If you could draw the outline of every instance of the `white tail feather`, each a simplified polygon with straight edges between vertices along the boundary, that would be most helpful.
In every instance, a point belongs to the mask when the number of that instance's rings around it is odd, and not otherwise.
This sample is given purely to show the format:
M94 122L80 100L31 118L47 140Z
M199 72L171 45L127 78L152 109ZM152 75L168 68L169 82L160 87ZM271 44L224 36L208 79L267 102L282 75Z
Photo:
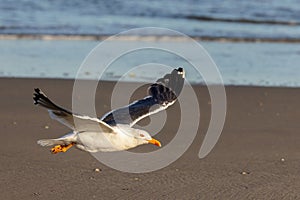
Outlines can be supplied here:
M54 139L41 139L43 140L38 140L37 143L38 144L42 146L47 146L60 145L65 144L65 142L60 140Z

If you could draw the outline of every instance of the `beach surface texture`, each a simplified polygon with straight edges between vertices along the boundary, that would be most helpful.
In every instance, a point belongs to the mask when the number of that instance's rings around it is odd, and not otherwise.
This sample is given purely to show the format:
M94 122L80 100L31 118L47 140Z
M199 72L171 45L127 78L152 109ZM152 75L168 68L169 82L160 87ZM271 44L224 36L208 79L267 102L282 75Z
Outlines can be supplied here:
M210 154L203 159L198 159L198 153L207 129L210 118L210 98L205 86L194 86L199 102L201 113L200 128L193 143L183 156L170 165L160 170L149 173L132 174L120 172L110 168L101 163L90 154L73 148L67 152L52 156L48 148L43 148L36 144L36 140L44 138L55 138L61 136L69 131L66 127L50 119L47 112L33 105L32 94L33 88L40 87L57 103L71 110L73 80L0 78L1 95L1 102L0 161L1 165L0 176L0 199L60 199L64 198L73 199L300 199L300 181L299 169L300 153L299 149L300 137L300 114L299 110L300 94L300 88L284 88L227 86L227 115L224 129L218 142ZM178 120L178 103L167 110L168 119L162 131L155 136L165 145L172 140L177 130L175 125ZM110 100L114 82L99 82L103 87L97 91L96 100L97 112L99 116L110 110ZM154 145L143 145L132 151L142 152L156 150ZM133 100L144 96L146 91L140 90L134 94ZM149 120L145 119L143 123L148 124Z

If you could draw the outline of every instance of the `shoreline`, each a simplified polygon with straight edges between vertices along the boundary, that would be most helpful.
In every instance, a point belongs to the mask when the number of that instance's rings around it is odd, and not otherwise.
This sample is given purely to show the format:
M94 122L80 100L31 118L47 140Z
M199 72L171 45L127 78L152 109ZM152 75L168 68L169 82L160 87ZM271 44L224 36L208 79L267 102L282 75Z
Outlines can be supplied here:
M43 77L0 77L0 81L11 80L21 80L28 81L33 80L37 81L41 80L41 81L45 80L50 81L62 81L73 82L76 80L73 78L61 78ZM300 86L274 86L254 85L241 85L227 84L229 85L224 84L224 87L227 88L258 88L264 88L277 89L275 88L282 89L300 89ZM113 84L117 82L114 80L100 80L100 81L93 79L80 79L78 80L85 81L96 81L100 83L100 82L108 84ZM121 83L128 84L150 84L147 82L142 82L124 81L120 81ZM194 87L207 87L207 85L206 84L198 83L189 83ZM217 84L210 84L210 86L220 86Z
M102 41L116 35L105 35L83 34L11 34L0 34L0 40L46 40L44 41L53 40L73 40L94 41ZM222 37L200 36L187 36L197 41L211 41L220 42L227 43L225 42L238 43L242 42L247 43L300 43L300 38L270 38L266 37L266 38L260 37L262 38L238 37ZM113 40L117 41L154 41L177 42L183 42L188 40L182 37L174 36L164 36L156 35L158 36L129 35L119 36Z

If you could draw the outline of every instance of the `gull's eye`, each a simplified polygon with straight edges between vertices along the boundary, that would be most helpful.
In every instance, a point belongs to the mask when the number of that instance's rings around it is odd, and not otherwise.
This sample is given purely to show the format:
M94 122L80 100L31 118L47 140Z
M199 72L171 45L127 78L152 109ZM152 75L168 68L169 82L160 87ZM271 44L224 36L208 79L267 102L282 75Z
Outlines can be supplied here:
M140 134L140 137L144 137L144 134Z

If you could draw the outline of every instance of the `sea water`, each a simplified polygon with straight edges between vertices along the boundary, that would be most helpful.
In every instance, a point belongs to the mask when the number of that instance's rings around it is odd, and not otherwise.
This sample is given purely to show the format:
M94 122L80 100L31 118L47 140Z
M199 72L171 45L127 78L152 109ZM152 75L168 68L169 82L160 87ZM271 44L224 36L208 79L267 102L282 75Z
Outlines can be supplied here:
M224 1L218 0L160 0L144 1L130 0L126 1L118 0L88 0L84 1L80 0L65 1L55 0L45 0L41 1L29 0L0 0L0 34L46 34L105 35L112 35L133 28L149 26L156 26L173 29L192 36L227 37L258 38L299 38L300 28L300 4L298 0L253 0L249 1L243 0L228 0Z
M226 1L210 0L198 1L194 0L184 1L137 1L83 1L79 0L67 1L46 0L42 1L24 0L0 0L0 49L0 77L7 77L75 78L81 64L90 51L102 41L86 40L86 36L98 36L111 35L134 28L149 26L161 27L173 29L198 39L199 43L206 49L218 67L225 84L230 85L284 86L293 87L300 87L300 3L296 0L243 1L233 0ZM144 62L154 62L169 61L165 63L174 67L187 65L185 61L173 55L149 52L142 52L137 56L129 56L117 62L103 74L102 80L117 80L129 69ZM160 77L162 72L145 70L124 78L128 81L147 81ZM197 83L203 83L203 77L196 75L187 67L190 82ZM93 69L89 71L84 71L81 77L88 79L94 79L98 69ZM123 41L123 44L137 42L141 38L137 38ZM172 42L172 35L166 35L167 40L163 42ZM67 40L71 36L79 36L74 40ZM217 41L202 41L206 37ZM254 41L259 40L265 42L242 42L249 40ZM149 33L139 33L142 35L153 36ZM241 42L234 42L237 38ZM57 40L60 35L64 36ZM26 39L19 39L25 36Z

